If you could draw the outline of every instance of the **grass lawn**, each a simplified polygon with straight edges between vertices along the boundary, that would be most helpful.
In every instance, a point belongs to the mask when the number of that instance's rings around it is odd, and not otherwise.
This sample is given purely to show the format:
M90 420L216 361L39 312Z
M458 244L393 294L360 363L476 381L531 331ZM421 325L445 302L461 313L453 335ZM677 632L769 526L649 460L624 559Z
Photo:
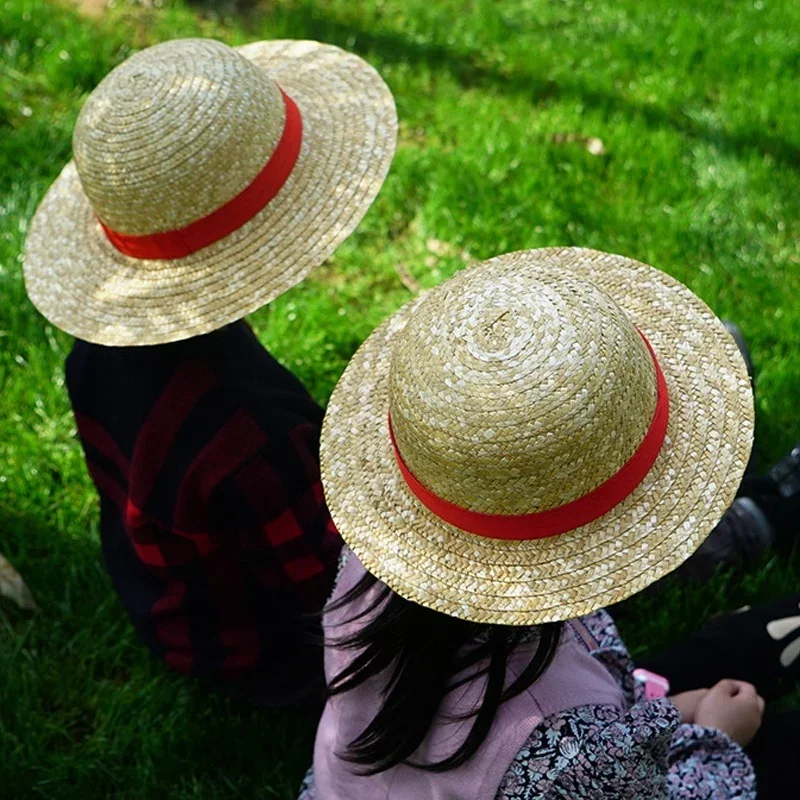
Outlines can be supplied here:
M350 0L249 2L245 8L214 3L121 3L96 19L44 0L0 0L0 550L22 571L42 609L31 619L5 603L0 609L0 796L11 798L291 798L308 762L313 731L305 720L268 714L246 715L164 670L135 642L100 561L95 498L75 435L62 376L70 339L48 326L25 299L19 253L34 207L69 155L71 127L83 99L106 72L137 48L176 36L207 35L235 43L270 37L316 38L358 51L380 70L396 95L401 124L400 145L389 180L360 229L313 278L253 317L263 341L324 401L355 347L382 318L412 297L397 271L428 287L473 260L520 248L573 244L626 254L665 269L699 293L720 314L738 320L751 342L757 369L760 455L772 461L799 437L800 362L796 352L800 323L800 251L797 243L800 189L800 109L796 87L800 58L800 5L790 0L616 0ZM799 584L800 567L771 556L742 572L673 594L659 604L642 603L624 631L634 649L665 643L689 631L712 608L779 595ZM603 153L590 153L584 137L601 139Z

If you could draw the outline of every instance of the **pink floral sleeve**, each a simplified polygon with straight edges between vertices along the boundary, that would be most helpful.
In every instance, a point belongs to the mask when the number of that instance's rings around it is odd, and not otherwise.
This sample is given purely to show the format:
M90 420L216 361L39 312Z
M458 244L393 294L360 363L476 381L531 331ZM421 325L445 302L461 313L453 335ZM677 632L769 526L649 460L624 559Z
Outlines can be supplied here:
M630 706L624 713L611 706L587 706L566 711L549 718L535 729L509 769L495 800L545 800L565 798L572 800L726 800L756 800L755 775L749 759L741 747L724 734L712 729L682 724L679 713L669 699L645 702L643 688L633 680L633 663L610 615L603 610L581 619L598 646L592 653L615 678Z
M589 706L559 713L536 728L506 774L495 800L554 800L559 797L574 800L716 800L755 800L755 777L747 757L739 746L718 731L681 724L678 710L667 700L635 704L625 713L611 706Z

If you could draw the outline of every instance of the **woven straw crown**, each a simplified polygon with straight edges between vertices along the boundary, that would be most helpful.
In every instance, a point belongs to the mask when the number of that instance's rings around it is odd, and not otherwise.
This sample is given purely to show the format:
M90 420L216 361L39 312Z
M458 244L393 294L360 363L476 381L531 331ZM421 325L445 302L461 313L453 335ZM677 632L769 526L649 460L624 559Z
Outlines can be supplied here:
M490 514L525 515L558 507L589 493L620 470L640 445L652 420L657 398L655 370L650 352L630 319L610 297L592 285L566 274L539 284L514 274L490 269L471 272L455 291L436 294L422 304L399 338L392 360L390 387L390 414L399 452L415 477L439 497L471 510Z
M272 155L284 127L285 111L280 89L265 71L236 51L214 40L180 40L151 47L131 57L108 75L91 94L78 117L73 137L73 152L82 186L97 216L111 229L134 235L146 235L181 228L215 211L248 186Z

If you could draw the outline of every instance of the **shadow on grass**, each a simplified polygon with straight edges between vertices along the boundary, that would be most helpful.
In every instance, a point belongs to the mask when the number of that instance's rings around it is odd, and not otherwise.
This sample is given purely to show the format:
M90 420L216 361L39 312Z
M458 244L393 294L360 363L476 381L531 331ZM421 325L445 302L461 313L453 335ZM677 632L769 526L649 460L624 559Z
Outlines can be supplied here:
M187 4L200 13L217 15L221 17L238 17L247 24L248 20L252 23L254 15L259 11L264 11L264 5L263 0L187 0Z
M0 550L7 552L35 593L41 609L37 614L24 614L11 604L0 603L0 752L0 793L3 797L98 798L116 796L120 786L130 787L129 797L190 799L215 796L293 798L310 760L316 719L296 712L253 711L233 703L202 684L170 672L137 641L103 567L99 544L94 536L73 536L44 519L0 507Z
M549 80L519 68L500 70L483 64L471 53L460 52L442 45L412 42L394 31L371 31L330 18L318 9L308 8L264 10L257 0L233 0L221 3L214 0L193 0L192 5L201 10L236 14L247 31L255 35L260 33L259 22L264 13L271 13L276 21L283 23L292 35L333 43L361 54L376 53L386 62L418 64L449 74L464 88L485 88L502 94L525 97L535 104L551 99L576 99L595 109L611 112L617 111L640 119L651 129L671 129L691 139L707 141L722 150L739 156L755 151L772 157L776 162L795 168L800 167L800 148L786 139L761 130L748 130L741 133L730 133L691 119L679 109L670 110L627 99L614 92L588 87L578 80ZM557 23L552 27L563 27L563 23Z

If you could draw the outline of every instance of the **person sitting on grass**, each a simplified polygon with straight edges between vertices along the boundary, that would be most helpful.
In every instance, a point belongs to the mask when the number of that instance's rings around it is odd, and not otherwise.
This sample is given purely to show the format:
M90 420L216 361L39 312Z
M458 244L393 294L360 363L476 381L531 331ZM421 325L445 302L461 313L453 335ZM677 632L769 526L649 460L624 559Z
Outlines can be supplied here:
M243 318L297 284L351 233L375 198L388 170L397 137L393 97L378 74L359 58L336 47L308 41L259 42L235 50L212 40L169 41L138 53L113 70L90 95L79 116L73 136L74 157L45 196L32 222L23 261L31 301L53 324L78 338L67 362L67 384L89 470L100 495L102 547L111 579L140 637L171 668L210 681L257 705L284 705L322 697L322 661L309 612L319 612L330 590L341 543L322 500L317 445L323 413L301 383L261 346Z
M638 674L605 606L630 598L689 559L736 495L751 450L754 412L748 372L734 341L704 303L666 273L628 259L581 248L524 251L492 259L447 281L393 315L366 340L346 369L330 400L321 437L322 475L328 506L345 543L340 576L324 617L329 697L317 731L313 762L300 793L302 800L442 799L465 800L738 798L779 797L799 796L798 772L785 768L800 742L800 720L790 715L763 726L765 701L751 681L771 682L780 669L797 669L800 646L787 644L800 621L759 617L748 640L739 635L754 618L733 614L695 645L707 664L691 679L677 658L661 658ZM735 645L759 655L743 667ZM668 697L670 677L681 692Z

